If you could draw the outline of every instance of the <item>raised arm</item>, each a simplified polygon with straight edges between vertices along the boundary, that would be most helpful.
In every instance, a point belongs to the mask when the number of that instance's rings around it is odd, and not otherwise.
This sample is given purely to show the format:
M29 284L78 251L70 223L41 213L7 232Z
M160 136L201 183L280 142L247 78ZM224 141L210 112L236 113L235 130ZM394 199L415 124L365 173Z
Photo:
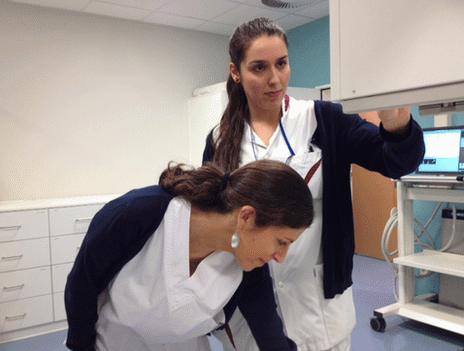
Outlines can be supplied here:
M330 112L336 120L335 142L340 143L339 147L347 152L350 161L372 171L376 171L388 177L397 178L414 171L422 160L425 150L422 129L412 118L407 109L401 109L379 112L382 122L379 127L363 120L357 114L344 114L339 104L330 104Z

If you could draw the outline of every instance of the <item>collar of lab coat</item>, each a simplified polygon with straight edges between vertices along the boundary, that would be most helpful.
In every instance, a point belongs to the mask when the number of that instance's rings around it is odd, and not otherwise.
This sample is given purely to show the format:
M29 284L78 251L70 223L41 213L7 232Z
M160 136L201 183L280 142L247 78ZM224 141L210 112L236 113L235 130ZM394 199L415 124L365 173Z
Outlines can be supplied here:
M171 201L169 207L173 206L172 211L167 212L165 218L165 242L164 246L166 282L168 289L172 292L170 300L171 309L174 310L184 305L194 302L203 306L205 310L211 313L216 313L226 305L238 287L242 279L243 272L234 256L227 252L214 252L201 261L192 276L190 276L189 259L189 240L191 205L181 198L177 197Z
M317 127L317 123L314 106L314 101L310 100L297 100L292 97L289 97L287 110L284 108L285 104L285 97L282 101L282 113L281 122L290 144L297 154L307 149ZM244 127L244 132L242 140L242 146L241 165L254 160L254 155L252 147L252 140L251 133L253 133L253 137L255 144L255 149L258 159L264 158L279 159L285 160L289 155L288 147L285 143L284 139L280 137L280 129L278 125L269 141L269 145L267 147L253 130L247 121Z

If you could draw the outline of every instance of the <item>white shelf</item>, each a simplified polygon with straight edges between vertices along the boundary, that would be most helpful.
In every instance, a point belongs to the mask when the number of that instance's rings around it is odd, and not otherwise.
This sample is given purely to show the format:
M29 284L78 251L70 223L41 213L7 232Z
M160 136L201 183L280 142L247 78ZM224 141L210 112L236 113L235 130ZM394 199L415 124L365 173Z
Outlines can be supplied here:
M447 189L428 187L430 188L422 188L408 187L406 191L406 196L408 200L438 201L443 202L464 203L464 189L461 188L457 189Z
M412 300L414 301L400 306L398 313L399 315L447 330L463 335L464 335L464 310L454 308L443 305L422 300Z
M423 269L464 278L464 255L454 254L428 250L424 250L423 252L411 255L398 257L394 259L394 263L405 266Z

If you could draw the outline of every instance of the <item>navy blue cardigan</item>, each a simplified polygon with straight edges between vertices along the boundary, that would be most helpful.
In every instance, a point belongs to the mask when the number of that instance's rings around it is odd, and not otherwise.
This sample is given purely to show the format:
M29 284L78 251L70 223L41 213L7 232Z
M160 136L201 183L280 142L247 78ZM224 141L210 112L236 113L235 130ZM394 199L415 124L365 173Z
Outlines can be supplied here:
M323 212L322 237L324 298L332 298L352 285L352 275L354 247L354 233L350 181L350 169L351 163L355 163L372 171L376 171L390 178L397 178L414 171L422 160L425 150L422 131L419 125L411 118L406 135L400 137L363 120L357 115L343 113L341 105L329 102L315 101L315 110L317 125L312 141L316 145L322 150L323 168ZM203 163L212 161L214 156L214 143L211 131L206 140L206 144L203 154Z
M105 205L93 218L75 261L73 268L68 276L65 291L65 304L69 328L66 344L71 350L94 351L96 334L95 325L98 319L97 308L98 297L124 265L138 253L158 227L173 196L156 185L144 188L133 190ZM227 322L238 306L247 321L260 349L268 351L296 351L296 344L285 336L281 320L277 313L272 284L268 266L267 265L249 272L245 272L241 283L231 299L223 309Z

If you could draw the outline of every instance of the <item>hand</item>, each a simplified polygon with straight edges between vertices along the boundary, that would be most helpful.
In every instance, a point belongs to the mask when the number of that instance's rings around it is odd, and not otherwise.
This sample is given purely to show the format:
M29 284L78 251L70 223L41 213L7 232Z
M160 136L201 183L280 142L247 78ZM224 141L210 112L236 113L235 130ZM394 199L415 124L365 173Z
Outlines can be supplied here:
M383 110L378 112L379 117L382 123L383 128L387 131L391 133L400 134L406 131L406 129L410 120L410 111L409 107L404 107L400 108L387 110Z

